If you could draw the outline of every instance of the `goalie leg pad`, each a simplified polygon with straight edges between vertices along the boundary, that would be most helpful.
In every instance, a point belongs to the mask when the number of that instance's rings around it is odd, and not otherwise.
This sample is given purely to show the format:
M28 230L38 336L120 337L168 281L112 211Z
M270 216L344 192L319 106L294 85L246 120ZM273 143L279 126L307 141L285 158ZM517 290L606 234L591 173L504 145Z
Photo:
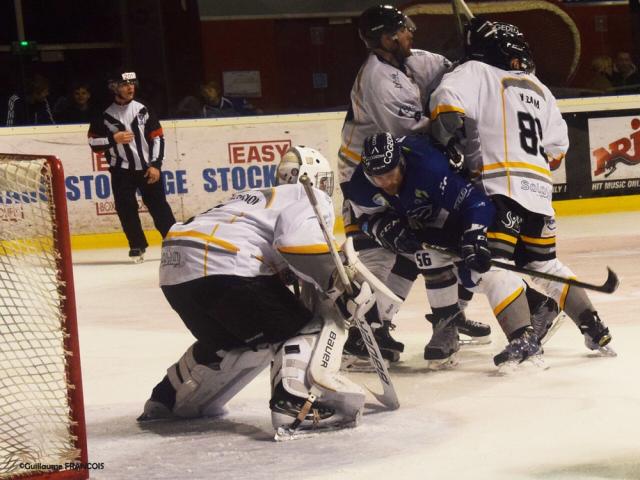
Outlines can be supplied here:
M205 365L196 363L193 354L193 346L188 349L179 362L168 369L167 374L170 381L176 391L176 402L172 413L178 417L191 418L206 416L214 416L223 413L223 406L262 371L269 363L273 355L271 347L260 348L256 351L248 349L238 349L226 352L221 350L217 352L221 361Z
M338 425L352 425L357 422L364 406L365 394L362 388L339 373L342 349L346 338L346 331L339 323L330 318L325 318L322 331L315 335L303 335L288 340L278 352L272 366L272 387L273 391L271 403L273 428L290 425L311 391L318 398L312 409L299 428L326 428Z

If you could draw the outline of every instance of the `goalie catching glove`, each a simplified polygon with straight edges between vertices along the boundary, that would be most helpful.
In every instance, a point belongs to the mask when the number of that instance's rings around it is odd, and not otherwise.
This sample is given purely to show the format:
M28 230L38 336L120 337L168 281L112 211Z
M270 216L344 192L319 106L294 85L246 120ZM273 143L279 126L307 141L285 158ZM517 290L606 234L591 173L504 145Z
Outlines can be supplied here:
M421 244L405 220L393 212L386 212L372 215L362 222L361 227L363 232L375 240L384 248L390 250L395 253L405 253L412 254L421 248Z

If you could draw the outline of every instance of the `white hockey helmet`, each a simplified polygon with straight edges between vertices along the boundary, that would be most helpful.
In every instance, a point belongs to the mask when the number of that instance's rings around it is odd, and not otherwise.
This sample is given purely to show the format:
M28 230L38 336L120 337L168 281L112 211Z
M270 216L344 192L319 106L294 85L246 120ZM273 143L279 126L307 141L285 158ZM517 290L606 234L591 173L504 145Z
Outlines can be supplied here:
M299 177L306 173L311 180L311 184L331 196L333 192L334 180L334 175L328 160L319 152L312 148L299 145L290 147L282 156L277 168L276 179L277 185L297 183Z

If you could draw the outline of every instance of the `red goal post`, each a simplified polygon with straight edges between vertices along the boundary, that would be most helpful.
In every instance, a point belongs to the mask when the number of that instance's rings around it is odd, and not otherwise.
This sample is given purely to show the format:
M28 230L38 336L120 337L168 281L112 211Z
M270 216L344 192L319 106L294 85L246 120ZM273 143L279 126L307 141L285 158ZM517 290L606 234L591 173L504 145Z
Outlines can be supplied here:
M0 478L75 480L88 478L86 433L69 228L63 167L59 159L49 155L0 154L0 419Z

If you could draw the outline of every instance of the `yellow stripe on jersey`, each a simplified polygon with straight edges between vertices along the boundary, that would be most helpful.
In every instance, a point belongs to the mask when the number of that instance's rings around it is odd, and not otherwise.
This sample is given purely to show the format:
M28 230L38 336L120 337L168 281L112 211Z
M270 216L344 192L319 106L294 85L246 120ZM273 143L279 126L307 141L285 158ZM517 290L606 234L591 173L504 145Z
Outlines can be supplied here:
M530 244L543 245L551 245L555 244L556 240L554 235L554 237L540 238L529 237L527 236L521 235L521 239L525 242Z
M541 167L536 165L525 162L517 162L507 161L505 162L498 162L482 166L482 171L490 171L502 169L506 170L508 172L510 168L516 168L535 171L542 174L550 179L553 178L548 168ZM507 147L505 141L505 153Z
M357 225L346 225L344 228L344 233L349 233L360 232L361 230L359 226Z
M324 244L313 244L315 245L292 246L282 246L278 247L278 251L282 253L291 254L324 254L329 253L329 249L328 245Z
M353 108L353 112L354 120L357 120L360 115L361 105L360 107L361 86L361 82L364 69L364 64L358 72L354 87L356 90L354 94L354 100L351 104ZM356 152L349 150L349 146L353 143L353 136L356 130L355 124L351 126L350 132L346 141L346 145L340 148L340 152L347 157L357 162L361 161L360 155Z
M501 240L510 244L515 245L517 242L518 238L514 236L503 233L497 232L488 232L487 234L487 238L498 240Z
M496 306L493 311L495 316L497 316L515 300L524 291L524 287L519 287L515 292L510 295Z
M435 109L431 112L430 117L433 121L440 113L457 112L465 115L465 111L463 108L451 105L437 105Z
M233 223L239 218L244 216L244 212L241 212L241 213L237 215L233 215L233 216L229 222L229 223ZM216 227L217 229L217 224ZM214 230L215 232L215 229ZM212 233L213 235L213 232Z
M217 238L212 235L208 235L201 232L195 231L186 231L182 232L169 232L166 237L167 238L188 237L197 238L213 244L228 251L235 253L239 252L239 248L232 244L224 240Z
M512 77L503 77L502 82L503 88L515 87L518 88L531 90L534 92L544 100L546 100L543 90L536 83L531 80L526 78Z
M508 152L507 129L506 118L507 120L506 113L505 86L503 82L501 85L502 115L503 121L504 158L505 159L509 159ZM503 168L506 168L507 182L507 195L511 198L511 181L509 173L509 166L504 164ZM487 167L483 163L482 171Z
M273 203L275 199L276 193L276 191L274 187L272 187L271 190L271 194L269 199L265 207L265 209L266 209L270 208Z

